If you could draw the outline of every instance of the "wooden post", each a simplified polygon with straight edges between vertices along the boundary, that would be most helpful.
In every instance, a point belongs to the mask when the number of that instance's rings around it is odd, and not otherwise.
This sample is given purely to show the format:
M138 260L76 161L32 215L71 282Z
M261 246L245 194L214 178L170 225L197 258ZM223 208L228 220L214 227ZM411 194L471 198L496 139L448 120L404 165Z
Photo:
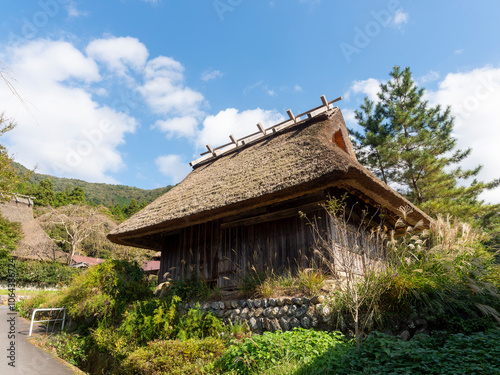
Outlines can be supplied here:
M264 134L265 136L266 132L264 128L260 122L257 124L257 126L260 132Z
M328 101L327 100L325 95L322 95L321 98L321 100L324 106L328 107L329 105Z
M229 137L233 143L237 146L237 141L232 133L230 136L229 134Z
M212 147L208 144L207 143L206 147L208 150L214 157L217 156L216 153Z
M289 109L288 108L287 113L290 119L294 121L295 123L296 121L296 119L291 109Z

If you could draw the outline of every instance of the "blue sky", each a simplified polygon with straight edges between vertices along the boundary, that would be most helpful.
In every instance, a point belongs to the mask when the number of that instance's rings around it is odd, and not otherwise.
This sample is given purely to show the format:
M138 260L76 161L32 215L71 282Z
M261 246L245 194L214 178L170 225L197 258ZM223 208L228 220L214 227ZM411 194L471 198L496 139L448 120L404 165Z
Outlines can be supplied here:
M347 2L320 0L212 0L208 1L138 0L81 1L77 0L28 0L3 3L0 24L0 57L4 74L15 86L23 103L4 84L0 84L0 111L18 123L17 128L1 139L18 162L39 172L97 182L119 183L148 189L180 182L190 170L188 163L197 157L207 143L216 146L228 142L230 133L238 137L255 132L257 121L269 126L281 120L289 107L296 114L319 105L322 93L329 99L345 96L339 104L349 127L356 127L353 113L366 95L372 99L394 65L409 66L419 85L426 88L426 97L431 104L451 105L456 118L455 135L461 148L473 147L473 152L463 167L484 166L480 179L489 180L500 176L500 104L500 2L440 1L363 1ZM489 202L500 202L500 188L483 195Z

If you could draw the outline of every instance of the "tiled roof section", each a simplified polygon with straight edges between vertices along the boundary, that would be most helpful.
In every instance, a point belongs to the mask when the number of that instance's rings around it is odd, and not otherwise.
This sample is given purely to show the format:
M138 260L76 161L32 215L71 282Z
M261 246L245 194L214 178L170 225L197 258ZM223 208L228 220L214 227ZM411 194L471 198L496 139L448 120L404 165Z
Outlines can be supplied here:
M204 217L207 221L214 217L229 212L230 208L238 207L240 211L244 210L250 201L255 208L256 201L261 200L261 205L267 204L270 198L282 194L282 200L286 199L285 195L306 188L332 186L337 183L347 184L361 191L376 202L394 211L401 205L410 205L407 201L359 164L355 158L342 115L337 107L322 114L299 123L271 136L213 159L198 166L178 185L123 223L109 234L108 238L115 242L125 244L124 238L161 232L172 228L171 224L175 222L177 227L193 225L194 218ZM414 207L413 222L427 216Z
M95 265L97 265L102 263L106 260L100 258L96 258L85 256L78 255L74 255L72 259L73 262L78 263L84 262L90 266Z

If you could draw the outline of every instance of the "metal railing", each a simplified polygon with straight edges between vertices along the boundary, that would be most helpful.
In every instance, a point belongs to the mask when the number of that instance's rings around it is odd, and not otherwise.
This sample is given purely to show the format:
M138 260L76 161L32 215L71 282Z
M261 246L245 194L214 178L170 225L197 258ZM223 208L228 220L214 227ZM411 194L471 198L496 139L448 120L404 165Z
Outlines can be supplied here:
M65 319L65 309L64 307L62 308L39 308L34 310L32 314L31 325L30 324L29 336L33 335L32 334L33 324L35 321L36 323L49 322L62 321L61 331L62 330L64 329ZM40 311L60 311L62 310L63 312L63 318L61 319L52 319L36 321L34 320L35 316L36 313Z

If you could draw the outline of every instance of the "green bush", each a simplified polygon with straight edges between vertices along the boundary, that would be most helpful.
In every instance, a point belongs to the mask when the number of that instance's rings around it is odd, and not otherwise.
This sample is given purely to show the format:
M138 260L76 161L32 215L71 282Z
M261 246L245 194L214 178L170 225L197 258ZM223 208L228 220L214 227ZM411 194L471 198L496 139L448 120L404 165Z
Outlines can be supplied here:
M74 279L70 286L65 292L61 299L61 304L66 307L70 316L86 325L94 326L98 320L104 320L110 323L119 321L126 307L131 303L138 300L146 299L152 296L151 292L140 268L136 263L114 260L109 260L101 264L90 268Z
M209 373L203 368L221 356L225 348L224 342L216 338L210 337L200 340L196 339L192 339L184 341L177 340L173 341L169 340L151 342L145 347L139 348L127 357L122 366L120 373L139 374L149 375L158 374L187 374L185 375Z
M249 338L242 343L234 342L224 353L216 365L222 372L232 372L238 374L260 374L271 368L293 362L304 366L322 356L327 352L331 352L332 360L340 357L351 345L340 332L323 332L298 328L292 331L271 333L267 332L262 335Z
M335 374L371 374L375 375L396 374L448 374L452 375L467 374L482 374L486 375L500 374L500 347L498 343L500 339L500 331L492 330L482 333L478 333L468 336L461 334L450 335L444 338L432 337L421 335L410 341L401 341L394 337L376 333L371 334L363 343L359 349L353 347L343 355L339 357L336 348L331 348L325 354L301 369L296 375Z
M180 316L176 326L177 334L177 338L183 340L194 338L203 338L217 335L225 331L222 321L209 312L203 312L198 308L191 309L186 313Z
M50 336L50 342L51 346L55 348L57 356L70 363L76 366L81 366L85 362L87 358L88 344L88 338L77 335L72 335L65 332L61 332L60 334L56 335Z
M119 333L131 342L135 342L139 345L144 345L148 342L157 339L167 339L173 337L174 333L173 327L176 316L176 310L177 306L180 301L179 297L175 296L168 300L153 299L148 301L138 301L128 308L124 315L124 319L119 328Z
M18 283L29 283L53 285L68 285L74 276L82 272L77 269L68 267L66 264L62 264L58 262L53 262L30 260L23 260L15 259L16 281ZM8 269L10 258L0 258L0 280L7 280L9 274Z
M169 295L175 295L181 298L185 302L193 300L199 301L208 299L213 292L213 291L198 275L194 273L189 277L184 279L172 281L169 290Z

